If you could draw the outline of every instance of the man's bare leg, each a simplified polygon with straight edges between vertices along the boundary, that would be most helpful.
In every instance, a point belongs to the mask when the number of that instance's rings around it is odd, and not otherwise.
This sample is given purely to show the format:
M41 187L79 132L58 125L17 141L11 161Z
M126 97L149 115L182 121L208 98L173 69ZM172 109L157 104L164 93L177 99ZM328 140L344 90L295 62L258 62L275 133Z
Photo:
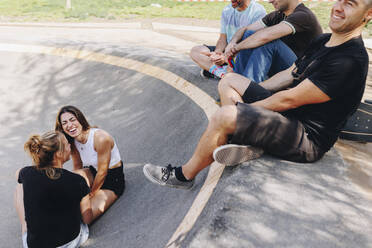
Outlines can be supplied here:
M229 73L222 79L221 79L218 85L218 89L221 101L221 106L230 105L234 105L238 102L243 102L242 97L251 82L251 80L239 74L235 73Z
M202 136L191 159L182 167L182 171L184 175L187 179L193 179L198 173L209 165L213 162L213 152L217 147L221 145L226 144L228 135L234 133L236 128L237 110L236 106L224 106L219 109L211 118L208 126L206 130Z
M207 71L213 66L213 63L210 58L206 54L210 53L210 51L206 46L202 45L200 46L196 46L191 49L190 56L194 62L198 64L201 68Z
M194 179L197 174L213 162L213 153L216 148L221 145L226 144L227 140L229 134L233 134L236 128L237 112L237 107L233 105L224 106L217 110L210 120L206 130L203 134L198 144L194 153L189 161L181 167L173 167L169 164L168 166L159 166L149 163L144 165L143 170L144 174L148 180L158 185L176 188L189 189L193 187L195 181Z

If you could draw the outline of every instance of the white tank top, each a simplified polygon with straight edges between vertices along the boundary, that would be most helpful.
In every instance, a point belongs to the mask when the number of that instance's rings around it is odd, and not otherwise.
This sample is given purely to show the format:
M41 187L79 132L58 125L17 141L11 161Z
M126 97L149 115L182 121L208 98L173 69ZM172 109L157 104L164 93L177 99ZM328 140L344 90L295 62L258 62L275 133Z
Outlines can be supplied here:
M97 168L98 161L98 157L97 153L94 148L94 136L95 132L100 129L94 128L90 128L89 131L87 142L83 144L75 140L74 141L75 146L79 152L82 162L83 166L93 166ZM111 157L109 165L109 168L116 164L120 162L121 160L120 154L115 141L114 139L114 146L111 151Z

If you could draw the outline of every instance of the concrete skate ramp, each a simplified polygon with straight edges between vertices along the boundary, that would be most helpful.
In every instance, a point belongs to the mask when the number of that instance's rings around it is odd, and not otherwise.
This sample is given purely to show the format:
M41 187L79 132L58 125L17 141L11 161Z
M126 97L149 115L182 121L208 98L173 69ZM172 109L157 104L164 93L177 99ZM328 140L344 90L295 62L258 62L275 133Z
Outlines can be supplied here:
M84 247L162 247L169 245L184 247L371 247L372 220L371 201L348 180L348 166L333 148L320 162L312 164L301 164L285 162L266 155L259 159L233 168L226 168L205 208L203 207L209 196L205 191L212 191L224 167L215 164L198 175L194 188L190 191L162 188L147 181L142 172L142 165L147 162L180 165L190 157L207 123L207 117L215 111L214 99L217 95L217 81L200 79L199 70L186 56L160 50L119 46L103 47L98 44L70 44L63 49L48 47L1 44L0 49L0 70L2 77L0 88L0 169L0 205L0 247L21 247L20 228L12 202L13 192L15 184L14 173L18 168L31 163L23 150L23 143L31 133L39 133L53 128L57 111L62 105L71 104L78 106L86 115L91 124L102 127L115 137L125 164L127 187L123 196L99 219L90 228L90 239ZM200 217L197 210L203 210ZM71 162L66 168L71 168Z

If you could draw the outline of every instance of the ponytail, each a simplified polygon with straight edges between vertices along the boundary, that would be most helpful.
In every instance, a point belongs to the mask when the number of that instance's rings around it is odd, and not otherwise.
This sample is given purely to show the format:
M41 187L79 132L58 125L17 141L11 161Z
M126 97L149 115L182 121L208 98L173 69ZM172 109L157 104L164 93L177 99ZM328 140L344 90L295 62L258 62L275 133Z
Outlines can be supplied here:
M63 151L64 148L62 142L61 137L62 133L55 131L51 131L46 133L41 136L39 135L31 135L24 145L25 151L29 154L32 159L33 163L37 169L42 169L46 170L46 174L49 178L54 179L58 179L60 175L55 169L53 165L54 156L57 151Z
M31 135L24 145L24 148L26 152L30 155L35 165L39 165L40 163L40 151L42 147L41 136L39 135Z

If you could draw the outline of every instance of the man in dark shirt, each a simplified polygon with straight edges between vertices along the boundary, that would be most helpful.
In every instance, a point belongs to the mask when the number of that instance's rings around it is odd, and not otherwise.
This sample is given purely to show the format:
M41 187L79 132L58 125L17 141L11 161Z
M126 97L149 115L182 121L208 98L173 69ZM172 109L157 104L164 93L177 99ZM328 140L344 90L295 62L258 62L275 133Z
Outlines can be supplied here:
M206 131L201 138L195 152L189 161L181 167L161 167L149 164L144 166L144 173L151 181L161 185L188 189L192 186L196 175L215 160L220 163L228 165L234 165L259 156L261 149L270 154L286 160L298 162L313 162L319 159L333 146L346 120L357 108L363 95L368 67L368 56L361 37L362 29L372 18L372 0L338 0L332 8L329 26L333 33L323 35L314 40L304 54L289 68L258 84L236 73L229 73L221 81L219 87L222 106L212 117ZM225 145L229 140L232 144Z
M237 54L234 67L234 72L241 74L256 82L260 82L277 73L290 67L298 57L302 55L305 49L313 39L323 32L318 21L313 12L297 0L270 0L276 10L270 13L260 20L252 24L237 31L224 51L227 58Z

